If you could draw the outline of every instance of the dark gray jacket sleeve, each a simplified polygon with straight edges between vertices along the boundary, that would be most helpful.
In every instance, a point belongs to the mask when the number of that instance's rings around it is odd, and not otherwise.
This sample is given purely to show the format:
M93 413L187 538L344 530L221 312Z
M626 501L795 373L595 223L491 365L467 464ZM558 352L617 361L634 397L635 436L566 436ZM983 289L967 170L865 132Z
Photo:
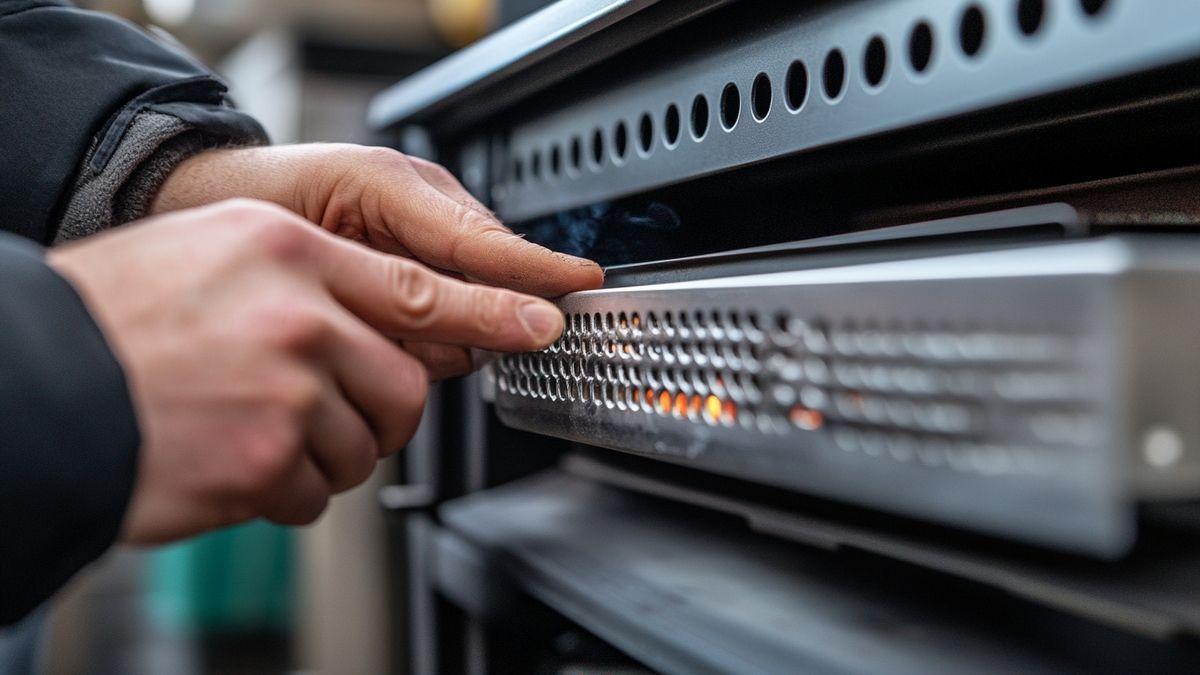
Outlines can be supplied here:
M4 93L0 106L0 227L47 245L59 238L71 238L139 217L160 183L177 162L207 147L262 143L266 134L254 119L229 107L224 84L185 52L114 16L81 10L61 1L0 0L0 70Z
M0 0L0 228L42 244L74 237L139 217L168 172L181 160L207 147L263 142L266 137L257 121L229 107L224 84L186 53L115 17L76 9L63 1ZM41 602L114 541L135 479L139 440L134 412L121 368L75 291L42 262L40 248L0 233L0 624L13 622Z
M139 438L135 416L123 371L74 288L43 262L40 247L11 235L0 233L0 626L15 621L42 602L78 570L101 553L115 540L135 478Z

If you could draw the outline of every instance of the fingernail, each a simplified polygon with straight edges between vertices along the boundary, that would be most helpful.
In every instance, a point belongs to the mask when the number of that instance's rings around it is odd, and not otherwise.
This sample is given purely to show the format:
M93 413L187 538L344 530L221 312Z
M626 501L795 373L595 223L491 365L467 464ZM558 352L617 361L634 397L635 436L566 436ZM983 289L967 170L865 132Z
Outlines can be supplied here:
M540 344L548 344L557 338L561 333L563 326L563 317L560 311L550 305L539 302L530 302L521 306L518 313L519 319L529 335Z

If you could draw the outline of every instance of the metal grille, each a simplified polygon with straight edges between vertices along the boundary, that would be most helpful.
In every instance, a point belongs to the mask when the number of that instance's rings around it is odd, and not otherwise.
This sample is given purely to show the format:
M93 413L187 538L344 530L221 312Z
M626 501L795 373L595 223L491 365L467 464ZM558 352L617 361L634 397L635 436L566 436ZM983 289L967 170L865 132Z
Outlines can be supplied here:
M1086 412L1086 386L1074 369L1072 355L1077 346L1067 337L1044 333L938 329L893 324L886 327L831 322L821 317L802 318L785 312L766 317L751 311L724 308L568 314L564 336L544 352L508 356L499 363L497 383L501 393L568 406L584 404L629 416L658 416L692 424L737 429L748 433L784 437L815 432L828 433L842 450L993 474L1039 470L1037 446L1087 443L1093 420ZM1003 436L1029 441L1018 446L984 441L998 423L1010 424L1010 416L991 409L1031 404L1019 430L1009 426Z

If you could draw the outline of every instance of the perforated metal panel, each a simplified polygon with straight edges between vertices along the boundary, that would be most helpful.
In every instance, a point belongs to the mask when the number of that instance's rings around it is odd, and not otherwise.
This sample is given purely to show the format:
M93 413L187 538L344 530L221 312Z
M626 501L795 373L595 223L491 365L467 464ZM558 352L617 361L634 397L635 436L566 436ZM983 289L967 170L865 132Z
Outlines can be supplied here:
M1122 328L1138 321L1138 308L1124 301L1124 287L1145 275L1135 263L1144 253L1115 239L928 258L577 293L560 301L569 321L562 339L543 353L506 356L494 368L499 416L510 425L692 465L739 477L1060 546L1111 553L1129 544L1133 486L1143 422L1132 417L1130 401L1138 398L1122 369L1154 357L1155 347L1144 341L1133 354ZM1159 421L1194 440L1192 419ZM1156 383L1160 387L1191 390L1183 368L1177 381ZM1198 482L1182 488L1197 493Z
M1200 4L1183 0L1017 1L863 0L858 2L799 4L789 13L745 3L770 16L741 33L736 22L722 39L698 48L685 38L656 38L664 63L633 64L609 74L609 83L598 91L574 98L564 96L561 106L524 111L502 135L507 141L506 161L489 194L503 219L521 220L841 142L1103 82L1122 76L1200 57ZM1187 81L1195 69L1182 70L1180 81Z

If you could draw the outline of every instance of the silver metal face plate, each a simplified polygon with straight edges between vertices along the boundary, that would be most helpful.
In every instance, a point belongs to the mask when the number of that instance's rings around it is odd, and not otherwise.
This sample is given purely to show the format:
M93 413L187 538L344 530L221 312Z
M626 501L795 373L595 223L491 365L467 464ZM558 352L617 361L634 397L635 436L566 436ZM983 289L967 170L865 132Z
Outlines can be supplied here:
M1121 291L1137 256L1119 240L1099 240L909 260L576 293L560 300L568 325L560 341L544 352L506 356L494 366L497 412L511 426L672 461L732 476L1058 547L1110 554L1126 548L1133 537L1130 396L1123 372L1141 356L1128 354L1121 326L1135 318Z

